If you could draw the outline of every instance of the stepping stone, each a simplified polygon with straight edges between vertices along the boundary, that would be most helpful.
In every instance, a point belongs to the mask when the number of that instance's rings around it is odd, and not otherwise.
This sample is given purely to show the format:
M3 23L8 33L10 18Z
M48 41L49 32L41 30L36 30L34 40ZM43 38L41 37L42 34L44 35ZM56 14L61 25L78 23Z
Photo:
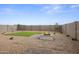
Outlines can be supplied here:
M68 37L70 37L70 35L65 35Z
M11 37L8 39L13 40L14 37Z
M73 38L71 39L74 41L79 41L77 39Z
M55 34L57 33L52 33Z

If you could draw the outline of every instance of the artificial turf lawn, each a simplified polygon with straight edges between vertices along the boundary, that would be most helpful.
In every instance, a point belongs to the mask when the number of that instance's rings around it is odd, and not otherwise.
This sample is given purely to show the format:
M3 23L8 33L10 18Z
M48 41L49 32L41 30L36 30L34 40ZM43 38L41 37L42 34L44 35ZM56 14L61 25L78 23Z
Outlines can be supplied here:
M9 33L6 35L10 35L19 36L31 36L37 34L43 34L40 32L16 32L14 33Z

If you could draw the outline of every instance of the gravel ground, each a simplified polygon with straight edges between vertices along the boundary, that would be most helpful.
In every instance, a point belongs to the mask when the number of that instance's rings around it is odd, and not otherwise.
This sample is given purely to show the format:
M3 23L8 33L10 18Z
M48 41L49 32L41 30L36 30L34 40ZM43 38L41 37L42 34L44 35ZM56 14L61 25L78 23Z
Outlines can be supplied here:
M37 38L41 36L39 35L34 35L30 37L15 36L13 36L13 39L13 40L8 39L11 37L12 37L12 36L8 36L1 34L0 35L0 53L3 54L70 54L74 53L72 54L79 53L79 41L71 41L73 40L69 37L67 37L64 35L59 33L53 34L53 32L51 38L53 39L47 38L49 39L41 39Z

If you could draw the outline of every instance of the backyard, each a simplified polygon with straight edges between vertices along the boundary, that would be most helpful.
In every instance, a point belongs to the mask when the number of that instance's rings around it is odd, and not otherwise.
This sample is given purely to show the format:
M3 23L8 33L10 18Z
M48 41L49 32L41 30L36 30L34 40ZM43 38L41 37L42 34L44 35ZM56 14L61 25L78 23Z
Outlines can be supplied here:
M38 31L40 32L35 32L37 31L33 32L29 31L31 32L20 32L10 33L6 35L2 34L0 34L0 53L4 53L5 55L7 53L16 54L14 53L19 54L17 53L24 54L53 54L57 53L61 54L66 53L64 54L69 53L79 53L79 43L78 45L79 41L72 41L72 38L71 37L67 37L66 35L59 33L55 33L55 34L52 32L51 31L52 36L48 36L52 38L53 39L48 40L50 39L46 39L42 38L44 39L39 39L43 36L42 35L45 37L47 37L42 34L41 33L43 32ZM13 37L13 38L11 41L10 38Z

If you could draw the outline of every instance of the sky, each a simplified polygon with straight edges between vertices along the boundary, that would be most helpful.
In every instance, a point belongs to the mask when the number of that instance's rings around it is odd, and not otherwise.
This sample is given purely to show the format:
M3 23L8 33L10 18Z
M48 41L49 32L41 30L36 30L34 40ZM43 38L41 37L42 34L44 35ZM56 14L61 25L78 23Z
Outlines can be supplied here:
M56 23L60 24L64 24L76 21L79 21L79 4L0 4L0 24L11 24L11 25L15 24L30 25L52 25Z

